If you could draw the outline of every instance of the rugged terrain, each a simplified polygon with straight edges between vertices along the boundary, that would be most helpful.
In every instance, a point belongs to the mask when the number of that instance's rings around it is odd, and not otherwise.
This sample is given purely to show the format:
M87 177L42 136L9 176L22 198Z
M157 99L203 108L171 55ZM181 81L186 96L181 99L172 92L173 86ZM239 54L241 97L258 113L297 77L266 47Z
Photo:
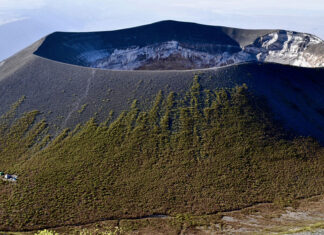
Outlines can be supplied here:
M16 183L0 181L0 230L9 231L42 229L52 227L87 224L105 220L131 219L157 215L177 217L215 215L221 212L236 210L262 203L281 202L285 205L293 205L296 200L324 194L324 150L322 146L324 139L324 96L323 42L313 35L279 30L244 30L168 21L130 29L108 32L84 33L54 33L44 38L0 64L0 170L20 176Z
M105 32L83 33L67 33L59 32L49 35L34 54L47 58L67 63L90 67L117 70L153 69L157 70L168 69L194 69L216 67L249 61L272 62L307 67L319 67L324 66L324 42L319 38L310 34L281 30L248 30L220 27L170 21L166 21L130 29Z

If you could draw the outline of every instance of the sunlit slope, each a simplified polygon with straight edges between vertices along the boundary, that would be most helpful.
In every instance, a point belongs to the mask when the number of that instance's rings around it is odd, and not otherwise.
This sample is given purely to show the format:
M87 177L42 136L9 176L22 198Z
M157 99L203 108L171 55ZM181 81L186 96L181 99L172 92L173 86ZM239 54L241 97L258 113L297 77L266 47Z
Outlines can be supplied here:
M139 218L158 214L176 216L183 213L200 216L238 209L262 202L276 202L280 205L294 205L294 200L324 193L324 177L323 172L324 162L323 148L312 138L295 138L284 131L280 124L274 121L265 101L251 92L245 85L229 89L205 89L197 76L185 93L172 92L168 93L158 91L148 110L143 110L139 101L133 100L127 112L122 113L115 118L108 114L105 122L99 123L92 119L70 131L64 130L54 139L47 135L47 120L38 120L36 111L29 112L14 121L17 109L24 100L19 100L6 115L1 118L0 139L2 144L0 150L0 164L4 171L17 174L20 179L15 183L0 180L0 230L25 230L60 226L85 224L108 219Z

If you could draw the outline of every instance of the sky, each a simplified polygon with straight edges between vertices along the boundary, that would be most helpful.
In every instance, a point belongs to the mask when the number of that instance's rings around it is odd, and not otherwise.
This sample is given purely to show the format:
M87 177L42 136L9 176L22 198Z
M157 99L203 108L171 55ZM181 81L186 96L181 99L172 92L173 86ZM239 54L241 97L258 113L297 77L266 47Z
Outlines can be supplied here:
M254 29L284 29L312 33L324 39L324 0L270 0L266 1L260 0L147 0L0 0L0 61L10 56L46 35L56 31L101 31L119 29L151 23L163 20L175 20L193 22L211 25L216 25Z

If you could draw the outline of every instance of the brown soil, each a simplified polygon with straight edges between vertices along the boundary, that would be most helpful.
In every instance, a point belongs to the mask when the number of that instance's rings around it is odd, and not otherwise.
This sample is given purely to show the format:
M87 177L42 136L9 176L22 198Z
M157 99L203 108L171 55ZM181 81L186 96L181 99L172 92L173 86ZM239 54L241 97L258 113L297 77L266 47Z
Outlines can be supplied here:
M295 233L302 234L301 232L320 229L324 229L324 195L314 197L307 199L303 199L293 203L287 207L282 206L280 202L274 203L263 203L240 210L213 215L201 216L182 216L178 215L160 218L148 218L128 220L117 220L103 221L86 225L78 226L72 226L56 228L51 230L63 234L109 234L107 231L113 232L110 234L128 234L133 235L156 234L184 235L227 234L293 234ZM24 233L25 234L34 234L34 232Z

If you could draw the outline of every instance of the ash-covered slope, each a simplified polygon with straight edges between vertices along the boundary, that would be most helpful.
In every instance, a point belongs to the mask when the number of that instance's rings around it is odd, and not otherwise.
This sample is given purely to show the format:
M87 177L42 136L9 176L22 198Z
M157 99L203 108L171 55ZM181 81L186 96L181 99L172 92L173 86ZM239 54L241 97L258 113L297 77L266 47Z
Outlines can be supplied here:
M194 69L216 67L250 61L272 62L307 67L319 67L324 66L324 58L322 53L316 53L324 50L324 44L321 39L313 35L281 30L247 30L223 27L210 26L172 21L164 21L148 25L122 30L103 32L79 33L67 33L59 32L49 35L35 53L40 56L66 63L90 67L118 70L126 70L147 69L152 70L175 69Z
M66 127L72 127L79 123L83 123L93 117L100 121L105 120L111 110L118 114L123 110L129 109L131 102L135 99L139 100L142 106L150 106L156 94L161 90L167 94L171 91L185 93L191 85L194 74L199 74L203 88L208 89L233 87L244 83L257 95L265 98L277 119L283 122L286 127L299 135L312 136L324 142L324 69L314 69L294 67L276 64L264 64L248 63L207 70L177 71L121 71L101 70L75 66L60 63L31 55L31 59L18 68L12 73L8 74L1 72L6 69L6 64L0 68L0 99L2 103L0 110L0 114L5 113L11 105L24 95L26 99L17 111L21 113L35 109L41 111L40 118L46 119L54 129L60 130Z
M271 32L265 31L251 31L174 22L163 22L155 24L119 31L96 33L55 33L39 41L0 64L0 115L5 113L14 102L25 96L25 100L18 110L20 114L27 111L38 110L42 113L39 117L47 120L54 134L66 127L73 127L79 123L83 123L93 117L100 121L104 120L112 110L117 115L123 110L129 109L132 100L137 99L144 108L150 106L159 89L167 93L171 91L185 93L190 86L194 75L199 73L204 89L231 87L245 83L256 95L264 97L278 120L282 121L286 127L301 135L312 136L324 142L324 68L302 68L284 65L252 62L201 70L143 71L119 71L91 68L84 66L76 66L71 64L86 65L84 60L77 59L80 53L96 53L97 49L110 44L113 51L119 44L119 48L127 47L136 43L141 47L158 41L162 44L171 46L176 44L166 42L175 38L184 43L188 42L188 38L196 44L189 44L197 50L216 51L225 50L229 53L244 54L242 47L249 51L257 50L250 44L265 45L266 40L271 41L269 36L260 36ZM172 55L167 60L168 64L161 61L143 65L142 69L174 69L175 67L184 68L183 63L189 61ZM319 58L324 55L312 41L313 45L302 47L292 43L288 46L298 53L302 50L310 51ZM289 63L271 52L267 57L265 53L260 58L276 58ZM268 48L280 47L279 42L267 43ZM285 31L277 31L282 35L277 38L283 41ZM153 48L151 52L160 52ZM125 63L123 69L130 65ZM197 67L205 67L202 63ZM197 63L191 64L194 68ZM297 33L291 33L295 35L302 35Z

